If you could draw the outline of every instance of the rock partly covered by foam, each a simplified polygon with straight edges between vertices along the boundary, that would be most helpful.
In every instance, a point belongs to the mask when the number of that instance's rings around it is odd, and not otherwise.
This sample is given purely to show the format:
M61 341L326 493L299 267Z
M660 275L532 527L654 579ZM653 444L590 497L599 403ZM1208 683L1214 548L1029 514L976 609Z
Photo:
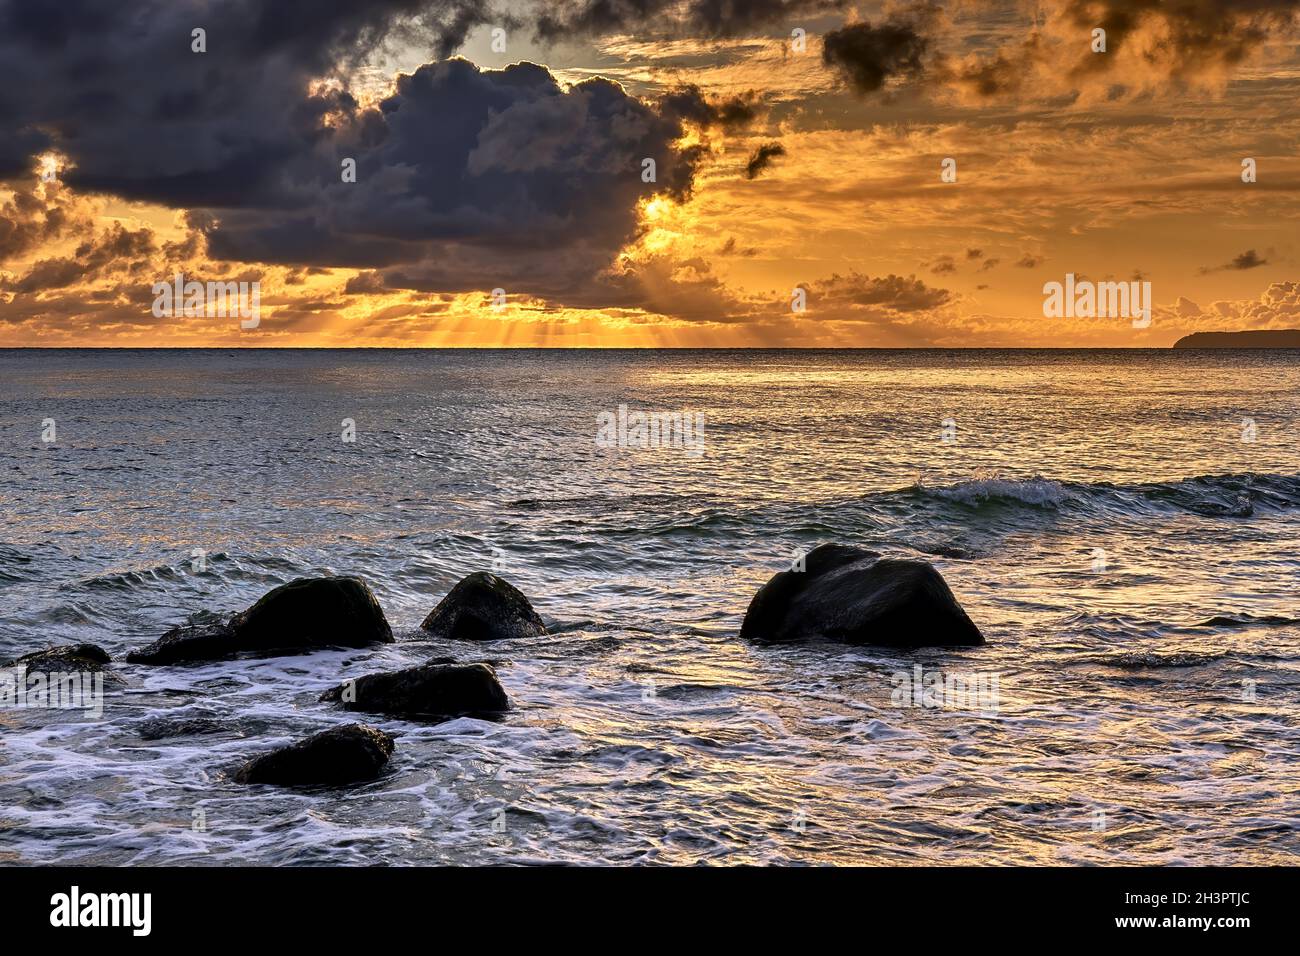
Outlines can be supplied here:
M321 700L340 703L346 709L408 717L442 719L467 715L492 715L509 709L509 701L492 667L479 663L465 665L427 663L422 665L394 672L367 675L335 687L322 695Z
M322 647L359 647L393 641L391 629L375 596L363 581L350 577L301 578L271 590L247 610L228 619L176 626L152 644L126 655L131 663L160 664L218 659L242 652L293 652Z
M758 641L786 641L819 638L851 644L905 647L983 645L984 637L965 612L938 571L925 561L882 559L875 552L839 545L822 545L805 556L804 569L779 572L754 595L741 627L741 637Z
M114 684L126 683L121 677L107 669L112 657L97 645L85 643L72 645L60 645L29 653L8 661L1 666L8 668L22 667L32 673L60 674L79 673L102 674L105 683Z
M337 785L373 779L382 771L394 750L394 738L372 726L353 724L327 730L290 745L250 759L234 775L238 783L289 785Z
M547 633L544 624L527 599L519 590L498 576L485 572L475 572L458 582L421 624L421 628L435 637L460 640L479 641L538 636Z

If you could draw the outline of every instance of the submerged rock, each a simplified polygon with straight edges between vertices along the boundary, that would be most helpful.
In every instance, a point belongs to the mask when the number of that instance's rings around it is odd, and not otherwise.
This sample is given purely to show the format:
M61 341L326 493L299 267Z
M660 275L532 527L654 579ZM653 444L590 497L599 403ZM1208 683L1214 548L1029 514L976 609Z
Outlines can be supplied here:
M96 644L83 644L55 646L26 654L0 665L4 667L25 667L27 671L52 674L64 674L77 672L102 673L105 684L124 684L125 680L105 667L111 662L111 656Z
M136 728L136 733L144 741L154 741L185 736L209 735L226 732L229 728L217 720L206 718L173 719L158 718L143 721Z
M372 726L353 724L327 730L290 745L253 758L243 765L234 775L235 782L252 784L257 783L284 785L334 785L369 780L379 775L394 750L394 738Z
M321 700L341 703L345 709L404 716L442 719L467 715L489 715L509 710L509 700L492 667L479 663L464 665L428 663L399 671L368 675L335 687L322 695Z
M850 644L904 647L983 645L983 636L964 611L938 571L928 562L880 558L875 552L839 545L822 545L805 556L805 570L780 572L757 592L745 614L740 637L760 641L790 641L811 638L821 638Z
M129 653L126 659L131 663L160 664L218 659L242 652L290 652L321 647L359 647L393 641L391 629L373 593L363 581L350 577L302 578L273 589L247 610L227 619L182 625L168 631L154 643Z
M546 633L545 626L525 596L515 587L496 575L485 572L474 572L458 582L421 624L421 628L436 637L460 640L479 641L538 636Z
M232 721L221 719L212 712L191 708L163 715L145 718L134 725L135 733L144 741L154 741L185 736L194 736L236 732L236 726Z

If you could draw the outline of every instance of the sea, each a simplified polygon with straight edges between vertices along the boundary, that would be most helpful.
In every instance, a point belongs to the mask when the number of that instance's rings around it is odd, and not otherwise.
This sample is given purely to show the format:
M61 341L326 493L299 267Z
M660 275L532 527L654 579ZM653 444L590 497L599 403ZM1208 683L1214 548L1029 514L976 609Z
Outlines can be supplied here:
M734 864L819 865L1296 864L1300 843L1300 351L1036 350L216 350L0 350L0 661L57 644L94 642L116 658L97 707L0 706L0 862L127 865ZM988 641L984 647L911 651L810 641L769 647L740 640L740 623L757 588L827 541L934 563ZM397 738L395 755L378 780L339 789L237 785L231 774L248 757L357 718L317 699L340 680L438 658L492 662L514 706L503 717L430 723L361 715ZM323 574L357 575L373 588L398 638L393 645L159 667L120 661L176 624L241 609L290 579ZM550 632L527 640L480 644L428 641L417 625L464 574L495 571L528 595Z

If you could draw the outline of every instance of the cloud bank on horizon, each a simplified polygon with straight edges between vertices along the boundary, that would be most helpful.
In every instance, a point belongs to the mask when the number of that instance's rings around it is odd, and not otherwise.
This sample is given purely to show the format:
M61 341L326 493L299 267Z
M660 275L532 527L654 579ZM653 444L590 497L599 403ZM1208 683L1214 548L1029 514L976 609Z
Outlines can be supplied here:
M379 0L134 0L48 4L0 0L0 345L749 345L870 346L1167 345L1190 330L1300 327L1296 242L1300 187L1300 0L968 0L892 3L833 0ZM1042 285L1068 273L1104 282L1151 281L1156 304L1151 325L1043 318ZM155 315L153 285L176 276L260 283L264 318L252 331L222 315Z

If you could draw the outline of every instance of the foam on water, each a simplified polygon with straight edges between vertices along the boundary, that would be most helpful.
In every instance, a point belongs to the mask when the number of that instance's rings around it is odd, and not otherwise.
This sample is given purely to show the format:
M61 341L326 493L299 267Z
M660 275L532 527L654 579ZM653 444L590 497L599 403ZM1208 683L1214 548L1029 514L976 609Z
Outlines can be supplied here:
M922 485L916 486L919 490L944 500L966 504L977 504L995 500L1008 500L1034 506L1059 506L1072 497L1061 482L1035 477L1027 480L1011 480L1003 478L981 478L959 483L948 487L927 488Z

